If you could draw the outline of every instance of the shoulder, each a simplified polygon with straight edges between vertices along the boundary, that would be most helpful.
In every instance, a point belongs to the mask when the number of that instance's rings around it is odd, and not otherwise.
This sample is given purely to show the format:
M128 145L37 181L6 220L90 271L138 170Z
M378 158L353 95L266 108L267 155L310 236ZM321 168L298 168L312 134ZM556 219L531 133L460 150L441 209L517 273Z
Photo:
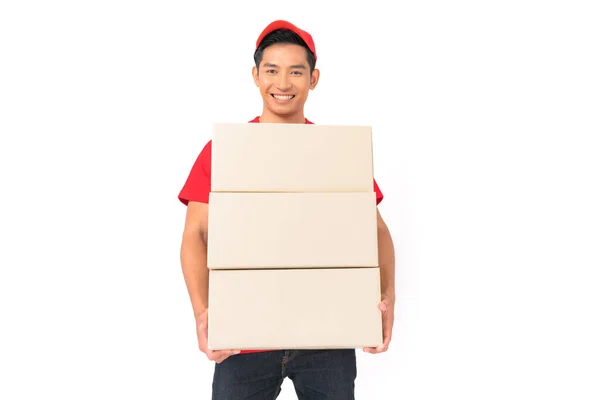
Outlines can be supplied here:
M200 164L202 166L206 173L210 173L211 160L212 150L212 140L208 140L200 152L197 158L196 163L196 164Z

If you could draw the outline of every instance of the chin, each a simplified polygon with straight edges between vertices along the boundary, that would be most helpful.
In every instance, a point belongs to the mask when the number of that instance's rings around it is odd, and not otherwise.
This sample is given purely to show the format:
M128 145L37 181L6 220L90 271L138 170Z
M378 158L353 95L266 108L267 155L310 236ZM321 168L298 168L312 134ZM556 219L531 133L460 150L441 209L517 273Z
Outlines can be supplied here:
M290 104L284 105L270 102L266 104L268 108L271 112L279 114L293 114L298 112L299 108L295 105Z
M269 107L269 110L274 114L279 116L286 117L294 115L300 112L299 110L295 108L279 107Z

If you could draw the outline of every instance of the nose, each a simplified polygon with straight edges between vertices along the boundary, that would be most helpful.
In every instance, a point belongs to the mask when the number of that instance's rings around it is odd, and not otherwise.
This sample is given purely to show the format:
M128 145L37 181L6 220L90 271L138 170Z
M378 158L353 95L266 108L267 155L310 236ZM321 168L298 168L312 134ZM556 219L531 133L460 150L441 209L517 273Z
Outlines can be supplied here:
M276 85L278 90L283 91L289 90L291 87L291 83L287 74L280 74Z

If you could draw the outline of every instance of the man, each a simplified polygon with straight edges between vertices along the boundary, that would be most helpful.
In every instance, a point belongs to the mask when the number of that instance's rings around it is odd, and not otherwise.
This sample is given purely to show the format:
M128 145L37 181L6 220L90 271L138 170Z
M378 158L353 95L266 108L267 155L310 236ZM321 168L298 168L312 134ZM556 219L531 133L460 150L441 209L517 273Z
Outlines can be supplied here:
M212 351L207 348L208 278L207 259L207 234L208 202L211 178L211 141L207 142L195 162L187 180L179 195L180 201L187 205L187 211L181 249L181 261L184 277L196 320L199 348L211 360L216 362L213 380L213 399L275 399L279 393L283 379L287 376L292 380L299 399L353 399L356 374L356 354L354 349L311 351L246 351L239 349ZM262 96L263 112L249 123L281 123L312 124L304 115L304 107L309 91L316 88L320 72L315 67L317 56L312 36L287 21L275 21L266 27L257 40L255 54L255 65L252 70L253 79ZM364 348L369 353L380 353L387 350L391 339L395 297L394 272L394 250L390 233L378 211L378 242L382 289L382 301L379 306L382 311L384 342L380 348ZM383 195L374 180L377 204L382 201Z

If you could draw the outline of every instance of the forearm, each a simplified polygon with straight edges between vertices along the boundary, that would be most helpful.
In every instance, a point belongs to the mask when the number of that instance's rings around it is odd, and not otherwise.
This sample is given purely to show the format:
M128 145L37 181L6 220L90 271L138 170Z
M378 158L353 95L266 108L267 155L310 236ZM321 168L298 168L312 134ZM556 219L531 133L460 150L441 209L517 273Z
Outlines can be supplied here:
M395 302L395 254L393 242L390 232L386 225L384 224L378 228L378 242L379 262L381 278L381 286L382 298Z
M205 240L196 232L184 232L182 240L181 251L180 256L183 275L190 299L194 314L196 317L204 311L208 306L208 289L209 271L207 267L207 248Z

